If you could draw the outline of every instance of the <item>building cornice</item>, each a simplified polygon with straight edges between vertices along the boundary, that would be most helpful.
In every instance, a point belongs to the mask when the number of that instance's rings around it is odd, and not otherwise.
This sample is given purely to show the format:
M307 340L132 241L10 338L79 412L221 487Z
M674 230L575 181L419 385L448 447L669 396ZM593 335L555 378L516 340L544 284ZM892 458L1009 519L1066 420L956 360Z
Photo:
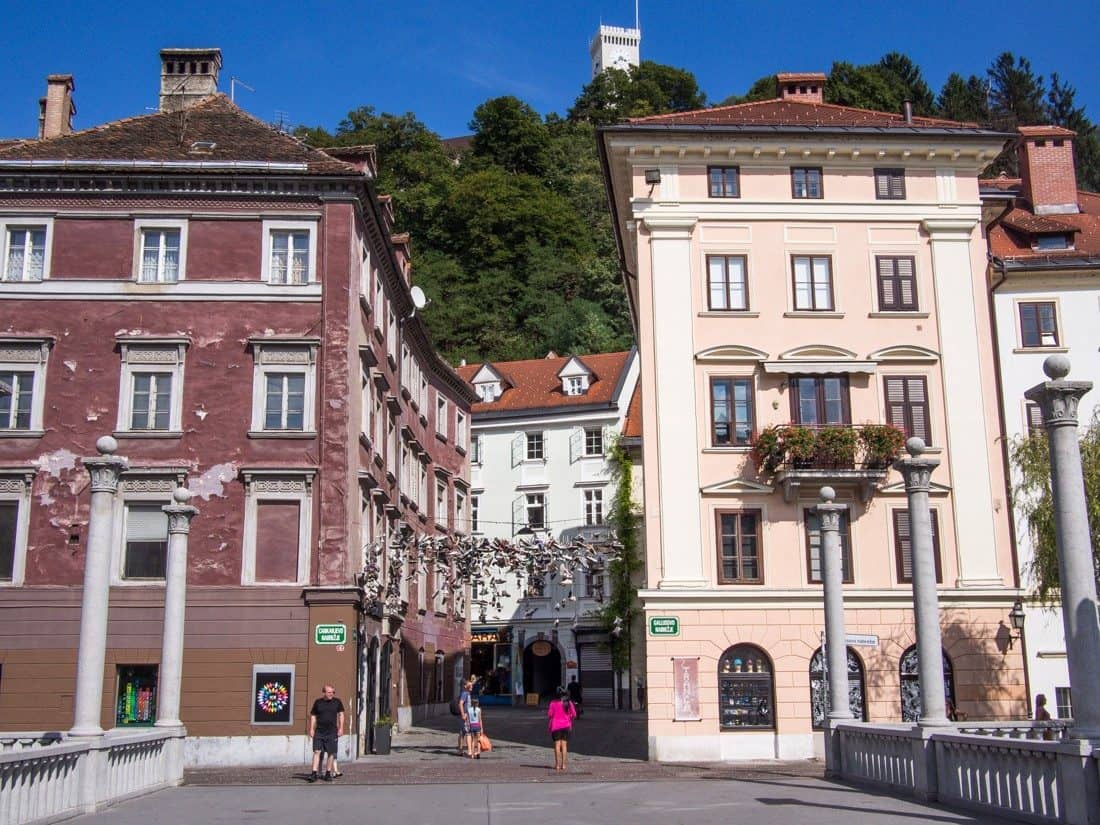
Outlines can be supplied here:
M791 610L796 609L823 610L823 593L820 587L782 590L749 586L727 589L704 588L696 589L639 589L638 596L646 610L755 610L764 609ZM1019 596L1019 589L1007 585L999 587L983 588L939 588L938 593L941 610L1010 606ZM913 595L911 588L885 589L858 589L847 587L843 590L846 608L877 608L892 609L912 607Z

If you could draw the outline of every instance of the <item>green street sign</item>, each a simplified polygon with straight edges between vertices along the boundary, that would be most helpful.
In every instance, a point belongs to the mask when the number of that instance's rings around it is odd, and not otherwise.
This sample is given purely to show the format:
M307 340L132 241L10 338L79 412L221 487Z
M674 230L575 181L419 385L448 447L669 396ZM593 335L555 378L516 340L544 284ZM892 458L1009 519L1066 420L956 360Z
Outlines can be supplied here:
M651 636L678 636L680 631L680 623L678 617L671 616L659 617L655 616L649 618L649 631Z
M319 645L342 645L346 644L347 636L347 629L345 624L318 624L315 628L315 643Z

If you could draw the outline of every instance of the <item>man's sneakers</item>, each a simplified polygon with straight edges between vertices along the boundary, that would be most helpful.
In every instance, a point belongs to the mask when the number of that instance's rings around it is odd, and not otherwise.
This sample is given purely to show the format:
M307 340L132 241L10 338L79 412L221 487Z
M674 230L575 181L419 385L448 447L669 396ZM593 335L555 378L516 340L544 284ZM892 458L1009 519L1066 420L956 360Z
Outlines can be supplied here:
M326 771L323 777L324 781L328 782L332 781L332 776L331 772L327 771Z
M312 771L307 781L311 783L315 783L318 779L318 771Z

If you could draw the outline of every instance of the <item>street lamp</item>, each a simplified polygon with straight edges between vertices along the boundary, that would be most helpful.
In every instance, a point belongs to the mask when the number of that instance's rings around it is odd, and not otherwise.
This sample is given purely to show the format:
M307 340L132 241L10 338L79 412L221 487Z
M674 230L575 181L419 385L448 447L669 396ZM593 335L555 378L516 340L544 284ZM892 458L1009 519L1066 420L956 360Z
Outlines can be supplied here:
M1018 639L1022 638L1022 633L1025 625L1026 615L1023 609L1022 600L1017 599L1014 604L1009 614L1010 621L1013 628L1016 632L1015 636L1010 635L1009 642L1010 646Z

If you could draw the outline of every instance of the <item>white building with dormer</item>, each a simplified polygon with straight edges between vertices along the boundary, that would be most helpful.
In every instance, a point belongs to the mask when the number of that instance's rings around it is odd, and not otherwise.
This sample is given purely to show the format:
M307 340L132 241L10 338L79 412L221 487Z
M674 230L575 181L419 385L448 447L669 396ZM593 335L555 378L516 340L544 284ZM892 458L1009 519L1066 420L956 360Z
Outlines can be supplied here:
M542 359L460 366L459 374L473 386L480 400L472 408L470 513L472 532L491 538L511 539L534 535L570 542L577 536L597 543L610 535L605 520L614 495L606 454L610 441L621 432L638 378L637 352L627 352L561 357L553 353ZM529 694L546 696L575 676L581 681L586 704L611 706L614 682L606 634L597 615L605 595L604 576L574 571L573 576L539 582L503 572L497 580L496 599L486 581L474 586L472 673L483 677L483 702L520 703Z

